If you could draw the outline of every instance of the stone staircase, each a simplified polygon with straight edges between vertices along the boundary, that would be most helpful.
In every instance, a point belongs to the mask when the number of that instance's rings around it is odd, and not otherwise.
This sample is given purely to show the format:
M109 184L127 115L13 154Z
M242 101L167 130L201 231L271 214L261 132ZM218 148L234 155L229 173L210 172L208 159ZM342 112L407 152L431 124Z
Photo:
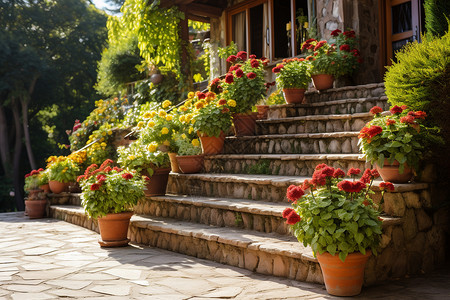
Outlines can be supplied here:
M166 196L148 197L138 203L128 232L133 242L161 248L244 268L255 272L305 281L322 283L323 279L320 268L310 249L302 246L292 235L282 216L282 210L290 205L285 196L287 187L292 184L299 184L311 176L316 165L323 163L346 170L351 167L365 168L369 166L358 153L357 136L360 129L371 118L368 112L375 104L387 110L388 106L382 83L363 86L347 87L320 92L310 92L306 94L307 104L274 106L270 108L268 120L258 121L258 135L249 137L227 137L223 154L205 157L205 174L171 174ZM383 219L382 254L371 258L366 269L366 283L370 284L394 277L417 272L441 260L442 254L431 254L432 249L440 247L442 241L429 231L437 230L433 218L422 212L434 205L427 183L396 185L396 191L386 195L384 209L387 214ZM96 222L87 218L79 205L79 194L52 196L50 212L53 217L98 231ZM416 243L415 236L421 236L422 242L428 242L419 255L410 243ZM375 200L380 199L380 193L375 187ZM426 253L432 256L431 262L423 258Z

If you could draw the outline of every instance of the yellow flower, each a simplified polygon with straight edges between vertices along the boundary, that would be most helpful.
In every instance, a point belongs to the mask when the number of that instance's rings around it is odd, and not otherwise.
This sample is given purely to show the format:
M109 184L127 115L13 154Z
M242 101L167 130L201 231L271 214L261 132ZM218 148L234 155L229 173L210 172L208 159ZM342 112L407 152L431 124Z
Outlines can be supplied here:
M139 121L141 122L138 122L137 127L142 128L144 125L143 121Z
M165 108L169 107L172 103L168 100L166 100L162 103L162 107Z
M152 143L148 145L148 151L150 152L154 152L156 151L158 146L157 143L153 142Z
M135 156L133 155L129 155L128 158L128 160L134 160L135 158Z
M203 107L204 109L204 103L200 101L199 101L195 103L195 108L198 110L202 109Z
M198 139L193 139L192 141L192 145L196 147L197 147L201 144L200 143Z
M183 106L182 105L179 109L181 110L179 111L186 112L187 111L187 107Z
M228 100L227 103L230 107L236 107L236 101L234 100Z
M150 120L147 124L147 126L151 128L151 127L155 126L155 122L152 120Z
M173 116L169 114L169 115L166 116L166 120L168 121L172 121L173 117Z
M191 115L190 113L186 115L185 120L188 124L189 123L193 116L192 117L192 113Z
M161 131L161 134L168 134L169 133L169 129L167 127L163 127Z
M151 118L151 112L146 112L143 116L144 119L148 119Z
M111 135L112 134L112 130L109 130L108 133L108 135Z
M163 145L168 146L170 146L170 142L167 140L166 139L163 143Z
M102 132L102 136L106 136L108 134L106 132Z
M184 122L185 120L185 115L181 115L179 118L180 123L181 122Z
M197 119L192 119L191 122L191 124L195 124L196 120Z
M188 98L191 99L195 96L195 93L193 92L189 92L188 94Z
M151 118L153 118L156 114L156 112L155 111L151 111Z
M80 135L81 134L77 133L76 136L79 137Z
M183 133L181 136L181 138L186 139L186 135Z
M105 147L108 145L104 142L103 141L100 145L102 146L100 147Z
M163 110L159 110L158 114L160 117L164 117L168 114Z
M191 126L189 129L188 133L191 134L194 130L195 129Z
M192 102L192 100L189 100L185 102L184 106L187 107L187 108L191 106Z

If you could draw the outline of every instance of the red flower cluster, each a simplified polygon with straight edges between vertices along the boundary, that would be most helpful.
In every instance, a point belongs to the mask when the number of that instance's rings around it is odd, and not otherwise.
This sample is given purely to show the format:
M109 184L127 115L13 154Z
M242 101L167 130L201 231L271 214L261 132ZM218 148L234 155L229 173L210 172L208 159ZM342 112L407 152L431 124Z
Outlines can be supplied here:
M320 164L318 165L317 165L313 174L311 182L315 187L325 185L327 180L328 179L333 177L335 173L335 169L326 165L327 164Z
M346 44L342 44L344 45L341 45L339 49L342 51L350 52L351 50L350 46Z
M123 178L127 180L134 178L133 177L133 175L129 173L125 173L121 175L122 177Z
M360 180L362 182L366 184L370 183L370 181L374 179L379 177L380 176L377 170L375 169L366 169L363 174Z
M309 189L314 187L314 184L307 179L305 180L304 181L302 185L302 189L305 191Z
M224 107L221 111L221 113L223 113L224 114L229 112L230 111L228 107Z
M258 60L254 59L252 59L251 62L251 67L254 68L258 68L260 65Z
M198 98L199 99L204 99L206 98L206 94L202 92L198 91L197 90L196 95Z
M348 171L348 176L359 175L361 172L362 171L358 168L350 168Z
M214 99L216 98L216 94L213 92L209 91L205 93L206 97L207 98Z
M352 29L351 31L347 31L343 32L343 35L347 37L345 38L355 38L356 36L355 37L355 33Z
M233 75L228 73L225 77L225 82L228 84L230 84L234 82L234 78Z
M286 196L290 201L294 202L301 198L304 194L304 193L303 189L299 186L294 185L290 185L287 190Z
M231 55L225 60L229 63L233 63L237 60L237 56L235 55Z
M364 182L360 181L353 181L343 180L337 184L337 186L339 189L340 190L351 193L358 193L362 191L366 186L366 185Z
M386 122L387 127L388 126L392 125L396 123L396 121L392 119L387 119Z
M45 170L41 168L37 169L39 170L33 170L29 173L24 176L26 178L30 177L31 176L37 175L41 172Z
M382 108L378 106L375 106L370 109L370 113L375 115L380 113L384 110Z
M229 68L229 72L232 73L230 72L235 71L241 67L241 64L237 64L235 65L234 65Z
M91 185L90 190L93 191L99 190L101 185L96 183L95 183Z
M256 73L252 72L249 72L246 76L248 77L246 78L252 79L256 78Z
M272 72L275 73L279 73L284 66L285 65L280 64L278 65L272 69Z
M412 116L416 119L425 119L427 116L426 112L420 111L409 111L408 114L408 116Z
M362 128L358 136L358 138L366 138L369 140L382 132L382 128L380 126L372 125L370 127L366 127Z
M227 100L225 99L221 99L218 101L218 105L223 105L227 104Z
M415 120L414 116L410 115L406 115L408 116L404 116L400 118L400 122L402 123L411 124L415 124Z
M250 57L248 58L252 59L256 59L256 55L252 54L248 56Z
M394 185L390 182L381 182L379 185L379 186L382 190L386 189L387 190L394 191L395 189Z
M247 53L244 51L240 51L236 54L237 58L238 58L244 61L247 59Z
M264 83L264 84L267 89L271 87L271 86L275 86L275 81L273 82L268 82Z
M326 44L327 42L323 40L324 41L319 41L314 48L314 51L316 51Z
M396 105L390 109L390 112L393 114L399 114L403 112L403 109L400 107Z
M335 29L335 30L331 32L331 36L335 37L339 35L342 31L338 29Z
M342 169L338 168L334 170L333 177L336 178L341 178L345 176L345 172Z
M294 225L300 221L301 221L301 219L299 215L291 208L287 208L283 211L282 215L284 219L285 218L287 219L286 223L290 225Z
M317 40L311 38L311 39L306 40L302 45L302 46L301 50L304 51L306 49L311 49L315 46L310 44L313 42L317 42Z
M245 73L241 70L243 69L238 68L235 73L237 78L241 78L244 74Z

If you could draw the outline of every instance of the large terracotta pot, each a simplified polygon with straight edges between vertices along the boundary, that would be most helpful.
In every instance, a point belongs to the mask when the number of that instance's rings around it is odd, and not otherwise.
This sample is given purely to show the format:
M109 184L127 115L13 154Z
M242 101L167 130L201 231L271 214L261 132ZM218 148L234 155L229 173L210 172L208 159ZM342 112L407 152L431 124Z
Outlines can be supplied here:
M171 171L175 173L179 173L181 172L179 167L178 162L176 158L177 157L177 153L172 152L168 152L169 160L170 158L171 167Z
M333 87L334 79L335 78L331 75L327 74L320 74L316 75L313 75L311 76L314 86L317 90L322 90L329 89Z
M269 107L269 105L256 105L257 113L258 111L257 118L258 120L267 119L268 115Z
M212 136L208 136L204 134L200 133L198 134L201 144L202 149L202 153L208 155L212 155L221 153L224 145L225 135L222 131L218 137Z
M242 114L240 113L238 114L233 114L233 120L235 136L251 136L255 135L256 131L256 125L257 113Z
M178 162L179 167L182 173L189 174L193 173L197 173L201 171L203 167L204 160L204 156L202 155L191 155L187 156L177 156L176 158Z
M291 104L298 104L302 103L304 99L305 89L293 88L289 88L287 89L283 89L284 96L286 103Z
M29 218L32 219L43 218L45 214L46 210L47 201L44 199L40 199L42 200L25 200L26 211Z
M128 245L129 239L127 238L128 228L131 216L133 215L133 212L123 212L121 213L114 213L98 218L98 221L101 238L98 242L103 247L119 247Z
M352 253L347 256L344 262L341 261L338 254L332 255L330 253L326 252L322 254L317 253L317 258L321 267L327 291L329 294L337 296L351 296L358 295L361 291L364 278L364 271L367 260L371 254L371 250L367 250L365 255L358 252Z
M388 181L394 183L406 183L412 179L413 175L413 171L406 163L404 167L404 171L401 175L399 172L399 162L395 160L391 166L386 158L383 167L376 165L376 168L379 173L381 177L384 181Z
M155 169L153 175L151 176L146 172L144 170L143 175L150 177L150 179L146 185L146 189L144 191L145 195L148 196L154 196L165 195L168 181L168 179L171 168L157 168L159 169Z
M57 194L61 193L66 191L68 187L68 183L65 183L57 181L50 180L49 183L49 187L52 193Z

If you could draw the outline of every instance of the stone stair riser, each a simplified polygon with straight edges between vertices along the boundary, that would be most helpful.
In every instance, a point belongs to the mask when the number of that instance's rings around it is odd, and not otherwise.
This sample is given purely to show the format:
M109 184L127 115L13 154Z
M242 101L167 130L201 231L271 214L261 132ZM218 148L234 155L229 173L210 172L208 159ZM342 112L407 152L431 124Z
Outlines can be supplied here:
M223 153L228 154L331 154L345 154L358 153L359 149L358 144L358 138L356 134L355 136L331 137L313 138L309 137L299 138L294 137L278 138L254 138L250 139L244 138L226 139Z
M377 83L375 84L371 84L355 86L349 86L340 88L330 89L322 91L316 91L304 93L307 103L312 103L339 100L359 98L379 98L385 96L384 83Z
M210 173L252 174L280 175L289 176L312 176L315 167L319 164L324 163L335 168L340 168L346 171L351 168L359 168L363 170L372 166L370 164L359 160L329 160L325 159L307 160L286 160L264 159L210 159L206 158L204 162L205 172Z
M321 103L301 105L287 105L269 106L268 119L274 119L303 116L314 115L347 114L362 113L369 112L372 107L378 106L385 110L389 110L389 105L387 102L387 98L373 98L369 99L356 99L350 102L345 101L345 100Z
M229 227L240 228L268 233L275 232L284 235L289 234L289 227L285 222L286 220L280 216L266 215L262 214L237 211L230 209L213 208L205 206L194 206L194 205L160 201L150 199L140 200L134 209L135 213L145 215L168 218L215 226L222 227ZM287 202L285 207L288 207Z
M267 252L249 249L244 246L225 244L218 241L207 240L190 236L183 236L172 233L157 231L147 227L132 223L130 229L131 237L134 242L172 251L237 267L244 268L257 273L282 277L308 282L323 283L323 276L319 264L305 259L283 256Z
M258 126L258 134L264 135L271 134L293 134L316 133L328 133L332 132L355 131L360 131L364 127L366 123L373 119L371 116L362 118L342 119L307 120L297 120L282 122L273 121L273 123L265 122Z

